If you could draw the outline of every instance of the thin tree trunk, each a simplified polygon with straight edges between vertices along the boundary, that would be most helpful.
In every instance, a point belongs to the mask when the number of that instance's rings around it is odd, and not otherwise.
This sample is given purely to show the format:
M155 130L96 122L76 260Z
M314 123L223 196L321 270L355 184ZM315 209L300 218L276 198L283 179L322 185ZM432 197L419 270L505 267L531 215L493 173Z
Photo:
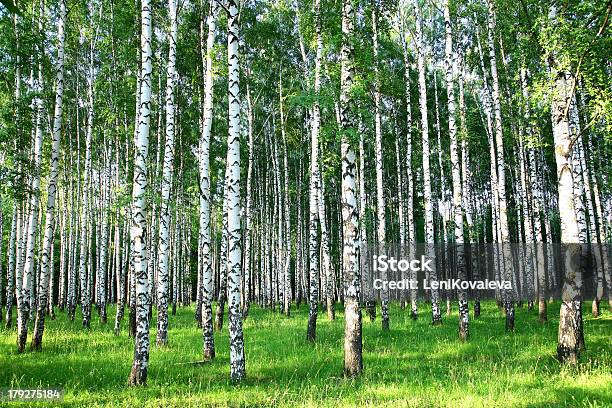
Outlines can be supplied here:
M165 346L168 342L168 241L170 222L169 204L172 185L174 150L175 122L175 112L174 95L177 76L176 69L176 46L178 25L177 24L177 6L175 0L169 0L168 9L170 20L170 27L168 39L169 45L167 72L165 111L166 111L166 133L161 191L161 204L159 225L158 262L157 268L158 276L158 286L157 296L158 300L157 321L157 338L156 342L158 346Z
M454 224L455 246L456 266L458 279L462 281L467 280L467 274L464 253L464 242L462 196L461 176L460 167L455 113L456 109L455 104L453 61L454 58L452 38L453 35L450 15L449 0L444 0L444 6L445 34L445 74L448 103L448 123L450 142L450 150L452 169L453 208ZM459 336L460 340L465 341L469 338L469 311L468 307L467 294L465 290L459 289L458 292L459 314Z
M310 173L309 198L309 313L309 317L307 331L307 340L313 342L316 340L316 326L318 311L318 299L319 295L318 286L319 276L318 238L317 233L318 207L317 203L318 199L318 180L320 179L319 170L318 148L319 144L318 140L320 124L320 111L319 102L316 98L312 107L311 138ZM321 84L321 71L323 47L321 29L321 19L320 0L314 0L314 10L316 41L315 74L314 89L315 95L319 95Z
M359 256L360 262L360 268L363 274L365 306L371 322L374 322L376 317L376 308L373 285L373 278L368 257L368 240L367 229L365 221L366 217L367 198L365 184L365 159L364 132L362 128L362 124L361 117L359 117L358 132L360 136L359 143L359 210L360 230L359 234L360 248Z
M245 357L242 324L242 313L240 305L241 247L240 198L240 114L238 49L239 37L238 7L235 0L228 0L227 6L228 12L228 77L229 123L227 161L225 198L227 202L227 220L228 244L227 265L222 265L227 271L228 308L230 355L230 376L233 383L240 383L245 377Z
M353 59L354 55L354 48L352 41L355 12L351 0L344 0L342 18L341 80L340 105L340 120L343 131L341 145L342 173L342 190L341 188L343 234L342 264L344 284L345 323L344 348L344 374L348 377L355 377L360 376L363 369L362 350L362 316L359 304L360 292L359 243L358 237L359 231L359 226L355 177L356 159L354 150L346 133L355 128L353 110L353 102L351 92L355 70Z
M3 313L4 299L3 276L3 267L2 263L3 257L2 251L3 245L2 247L3 235L4 219L2 210L0 210L0 323L2 325L4 317ZM10 268L7 275L7 280L10 279ZM0 209L2 208L2 200L0 196ZM10 246L10 240L9 243Z
M328 231L325 198L325 184L321 171L319 171L318 192L318 214L321 231L321 242L322 264L321 273L324 280L322 284L325 295L325 300L327 309L327 313L329 320L335 320L333 285L333 271L331 265L330 246L329 237L330 235Z
M379 6L375 0L372 9L373 49L373 65L375 80L374 102L375 114L375 153L376 173L377 209L377 232L378 250L380 254L385 250L386 236L385 205L385 201L383 185L383 177L382 140L381 106L380 83L378 65L378 47L377 10ZM381 292L381 304L382 330L389 330L389 308L388 291L384 289ZM386 272L381 272L381 279L386 281Z
M141 69L140 102L138 118L138 133L136 141L134 159L134 172L132 198L132 215L130 237L134 272L136 309L136 328L134 352L134 359L128 381L128 385L146 385L149 355L149 304L150 300L148 287L147 264L146 219L147 159L149 134L152 69L152 54L151 50L152 32L152 8L149 0L141 0L141 21L142 27L140 39L140 50L142 65Z
M12 317L13 301L15 293L15 277L16 257L17 235L19 217L18 216L19 210L16 201L13 207L13 215L11 225L11 229L8 252L7 286L6 289L6 318L5 327L8 329L12 327Z
M406 220L408 228L409 259L413 259L416 241L414 219L413 203L414 199L414 184L412 166L412 129L413 125L411 101L410 80L410 73L408 55L408 46L406 38L405 25L405 19L401 17L400 24L400 31L402 46L404 67L405 97L407 119L406 148L406 171L407 179ZM416 320L418 316L417 290L412 288L410 293L411 303L411 319ZM410 278L413 282L417 280L416 271L410 271Z
M213 115L212 108L214 83L212 65L212 52L214 43L216 26L215 18L217 10L217 2L211 2L207 19L208 33L206 43L206 49L201 51L205 57L204 65L205 79L204 91L205 95L202 109L203 123L199 144L199 160L200 210L199 219L200 223L199 230L199 249L198 254L201 258L200 262L202 270L201 288L202 294L202 312L203 356L205 360L215 358L215 349L213 333L212 305L213 293L213 272L211 254L211 237L210 210L211 206L209 165L210 157L210 139Z
M253 168L254 162L253 151L254 147L253 132L253 108L250 91L250 88L247 82L246 88L247 110L248 140L248 163L246 187L245 236L245 240L244 249L245 253L244 258L244 290L242 307L244 319L248 315L250 304L250 300L251 292L250 288L251 284L251 260L252 222L252 205L253 197L252 190Z
M489 54L493 87L492 93L495 118L495 142L497 150L498 181L497 188L498 193L499 221L501 236L501 249L503 260L503 268L505 280L512 281L513 271L513 266L512 254L508 245L510 241L507 210L507 206L505 182L505 168L502 119L501 112L501 106L495 47L493 38L495 29L495 16L493 0L487 0L488 10L488 40ZM510 331L514 330L514 300L511 291L506 291L504 298L504 305L506 317L506 330Z
M423 14L417 0L416 3L417 6L416 27L417 63L419 88L419 101L421 113L422 146L423 150L423 188L425 219L425 244L428 258L434 258L434 231L433 208L431 185L430 154L429 145L429 126L427 108L427 95L425 73L425 52L423 40ZM432 288L431 293L432 315L432 324L437 325L441 324L441 319L439 303L439 295L438 290ZM437 281L437 274L435 266L429 274L429 280L432 282Z
M23 275L21 286L21 302L18 301L18 336L17 340L18 352L24 352L27 339L28 323L31 307L30 305L33 298L32 293L33 282L35 279L35 247L38 223L40 180L40 171L43 131L42 127L43 113L43 99L39 96L35 96L33 103L35 121L33 155L32 165L33 173L30 188L30 204L26 232L25 262L22 272L20 267L17 272ZM38 56L38 79L34 86L36 91L42 93L43 89L42 54L42 50L40 50ZM42 34L42 20L44 17L44 10L42 0L40 3L38 29Z
M290 316L291 294L291 278L290 271L291 249L290 217L288 184L289 174L287 148L287 141L282 86L282 69L279 75L279 106L281 125L281 135L283 146L284 189L284 195L283 200L284 204L284 208L278 210L284 212L284 230L281 243L282 261L281 267L283 274L283 280L281 283L283 288L282 311L286 316ZM279 225L279 231L283 229L283 225ZM279 223L282 220L279 216Z
M51 155L51 167L48 188L44 235L42 255L41 278L39 284L39 296L32 342L32 348L36 350L42 350L42 343L47 305L47 300L49 296L49 283L50 277L53 273L53 263L50 264L51 253L53 249L55 225L55 200L57 188L57 181L62 121L63 97L64 51L66 8L65 0L60 0L60 8L57 26L58 32L58 49L56 77L56 88Z

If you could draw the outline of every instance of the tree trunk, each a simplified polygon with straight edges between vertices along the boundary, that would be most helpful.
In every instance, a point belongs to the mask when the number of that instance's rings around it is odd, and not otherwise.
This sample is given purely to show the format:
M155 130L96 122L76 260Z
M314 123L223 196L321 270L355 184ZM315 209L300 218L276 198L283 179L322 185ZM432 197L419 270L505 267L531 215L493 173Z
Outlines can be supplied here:
M13 301L15 293L15 280L17 233L19 217L18 216L19 211L16 202L13 207L13 215L11 225L11 229L8 253L7 287L6 288L6 318L5 327L8 329L12 327L12 319Z
M379 253L383 253L385 249L386 232L385 211L385 200L383 186L383 175L382 140L381 105L380 84L378 65L378 43L377 14L378 2L375 0L372 8L373 50L373 63L375 88L374 93L375 125L375 153L376 173L377 209L377 233L378 249ZM381 304L382 330L389 330L389 308L388 291L384 289L381 292ZM381 279L386 281L386 272L381 272Z
M55 199L57 188L57 180L62 121L63 97L64 51L66 8L65 0L60 0L60 13L58 21L58 49L56 77L56 88L51 155L51 165L48 188L44 235L42 255L41 278L39 284L39 296L32 342L32 348L36 350L42 350L42 340L44 329L46 308L49 294L49 278L53 273L53 265L50 261L54 238L53 233L55 229Z
M406 164L407 186L406 209L406 222L408 229L408 236L409 254L407 254L411 260L414 255L416 238L413 206L414 198L414 184L412 166L412 131L413 123L411 101L410 78L410 69L408 55L408 46L406 38L405 22L405 18L400 17L400 32L404 66L404 87L407 119L406 146ZM411 319L416 320L418 316L418 306L417 299L418 293L416 289L411 289L410 293L411 305ZM417 281L416 271L410 271L410 280Z
M200 258L202 303L201 307L203 346L203 357L206 361L215 357L215 348L213 330L212 301L213 297L213 273L211 253L211 233L210 214L211 210L210 183L210 140L213 116L212 107L214 82L212 64L212 53L215 36L216 24L217 2L211 2L209 11L206 20L208 31L205 50L202 43L202 55L205 55L203 63L203 70L205 74L204 95L204 102L202 108L202 131L199 142L199 181L200 191L199 202L200 206L199 219L199 249L198 254Z
M499 213L499 224L501 235L500 241L503 263L504 278L508 281L512 281L513 273L513 262L511 250L508 246L510 239L508 222L506 192L505 183L505 168L502 119L501 112L501 106L495 47L493 38L495 27L495 16L493 0L487 0L488 10L488 40L489 54L493 87L492 93L495 118L495 143L497 151L498 181L497 185ZM506 317L506 330L510 331L514 330L514 301L512 291L506 291L504 298L504 305Z
M158 300L157 333L156 345L165 346L168 342L168 242L170 222L169 203L172 184L174 152L175 118L174 90L177 78L176 67L177 15L177 6L175 0L169 0L168 9L170 20L170 28L168 38L169 44L167 72L165 111L166 111L166 134L163 164L163 172L161 188L161 202L159 226L158 261L157 269L158 275L158 286L157 296Z
M363 368L362 351L362 318L359 304L360 292L359 243L358 239L359 227L355 177L356 157L347 133L354 129L353 102L351 91L355 69L353 60L354 48L352 41L355 12L351 0L343 0L342 27L341 74L340 109L340 119L342 127L341 155L342 163L342 185L341 189L343 237L342 262L344 286L345 322L344 355L344 374L348 377L355 377L360 376Z
M230 373L231 381L235 383L241 382L245 377L245 357L242 324L242 312L240 306L241 249L240 245L241 237L240 210L240 113L238 45L239 41L238 10L236 0L228 0L227 6L228 12L228 75L229 123L226 177L227 181L226 185L225 198L227 202L227 218L228 244L227 265L220 266L227 269L228 308L230 355Z
M285 226L282 241L282 257L283 261L281 267L283 271L283 280L282 284L283 288L282 311L286 316L290 316L290 308L292 295L291 292L291 276L290 272L291 250L290 212L289 203L289 174L287 148L287 140L282 88L282 69L279 81L279 107L281 123L281 132L283 147L284 189L284 209L283 207ZM281 224L279 230L284 229ZM279 222L282 220L279 217Z
M317 234L318 204L318 180L320 179L318 157L318 140L320 124L320 112L319 101L315 99L312 109L311 136L310 176L309 195L309 284L309 317L307 329L307 340L313 342L316 340L316 326L318 311L318 299L319 295L318 286L319 277L318 238ZM315 72L314 91L316 96L319 93L321 84L321 71L323 47L321 29L321 19L320 0L315 0L314 7L316 42Z
M428 130L429 126L427 108L427 95L425 73L425 52L423 40L423 14L417 0L416 2L417 8L416 36L417 54L417 62L419 89L419 100L421 115L422 147L423 149L423 187L425 222L425 240L427 255L430 258L434 258L434 231L433 208L431 185L430 154L429 145L429 134ZM441 324L441 320L438 289L431 289L432 316L432 324L437 325ZM429 280L432 282L437 281L437 273L435 267L429 274Z
M39 96L35 96L33 103L35 121L33 154L32 161L32 165L33 173L30 188L30 205L26 231L25 263L23 266L23 273L19 267L17 273L22 273L21 291L21 295L18 299L18 336L17 340L18 352L24 352L27 339L28 323L31 307L33 282L35 279L35 246L38 222L40 182L40 170L43 133L43 99ZM34 85L36 91L42 93L43 89L42 54L42 50L40 50L38 61L38 78ZM42 33L42 20L44 17L44 10L42 1L41 0L38 26L38 30Z
M3 284L3 275L2 271L3 271L2 261L3 257L2 250L3 233L4 219L2 209L0 212L0 324L2 324L4 318L3 311L4 301L3 299L4 295ZM2 200L0 196L0 209L2 208ZM6 277L10 279L10 270Z
M581 292L582 280L580 264L581 260L581 247L579 243L579 231L575 208L574 191L572 173L572 145L570 127L568 116L565 111L567 104L571 103L572 96L570 83L573 79L568 72L552 70L554 84L552 105L553 133L555 145L555 156L557 171L559 194L558 198L561 227L561 243L565 246L564 257L565 277L563 286L558 335L557 356L560 361L574 364L578 362L580 347L578 311L580 306L579 297Z
M253 166L254 162L253 151L254 147L253 130L253 109L249 85L247 83L246 87L247 109L248 141L248 163L246 189L245 234L244 254L244 288L242 308L244 319L248 315L250 304L250 300L251 292L250 288L251 284L251 251L252 229L252 206L253 196L252 192ZM298 223L300 219L298 216Z
M130 235L134 273L136 310L136 329L134 351L134 360L128 381L128 385L146 385L149 355L149 321L148 317L150 300L148 287L147 264L146 219L147 160L150 118L151 87L152 73L152 54L151 50L152 32L152 12L150 0L141 0L141 21L142 27L140 39L140 50L142 65L141 69L140 102L138 118L138 133L135 148L132 200L132 215Z
M445 74L448 103L448 124L450 140L450 150L452 170L453 209L457 278L462 281L467 280L467 274L464 253L464 243L462 195L461 177L458 147L457 133L455 113L456 108L455 103L453 61L454 57L453 53L452 32L449 4L449 0L444 0L445 35ZM466 290L458 289L459 317L459 336L460 340L465 341L469 338L469 311L468 306L467 295Z

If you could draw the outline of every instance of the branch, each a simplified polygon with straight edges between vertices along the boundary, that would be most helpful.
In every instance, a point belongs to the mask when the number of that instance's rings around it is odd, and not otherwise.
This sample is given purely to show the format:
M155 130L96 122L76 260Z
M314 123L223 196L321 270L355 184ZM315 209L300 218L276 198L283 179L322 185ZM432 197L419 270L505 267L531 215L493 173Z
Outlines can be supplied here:
M227 14L229 14L229 10L225 5L223 0L214 0L218 5L224 9Z
M612 10L612 1L609 1L605 17L603 22L595 37L592 40L586 49L585 49L580 58L575 72L572 78L572 85L570 95L573 96L575 91L578 76L579 76L582 63L586 55L596 41L603 33L608 23L609 17ZM567 117L571 103L572 99L571 96L568 100L564 109L563 117ZM570 148L575 141L576 140L570 141Z

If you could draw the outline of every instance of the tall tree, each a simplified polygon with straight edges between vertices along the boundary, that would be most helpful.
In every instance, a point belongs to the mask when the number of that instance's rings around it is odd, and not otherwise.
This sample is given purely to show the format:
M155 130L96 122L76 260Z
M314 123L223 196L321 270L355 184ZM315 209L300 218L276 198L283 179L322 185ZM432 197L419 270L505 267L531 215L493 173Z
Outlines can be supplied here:
M18 266L16 274L21 275L21 279L18 282L21 293L17 298L18 315L17 340L18 352L23 353L27 339L28 322L31 311L30 303L34 297L32 293L33 281L35 277L35 250L38 222L40 182L40 174L43 134L43 122L44 108L41 94L43 90L43 51L41 47L37 54L37 80L34 79L32 67L31 80L34 89L37 93L32 102L33 112L35 119L32 159L33 174L31 178L29 212L27 216L27 227L23 231L26 246L22 256L26 257L25 262L21 263L22 267ZM44 4L41 0L39 5L38 26L38 33L43 35Z
M320 112L319 101L315 98L312 108L311 140L309 201L309 315L307 333L307 340L314 342L316 338L316 326L318 311L319 260L318 255L318 227L317 223L318 217L318 182L320 178L319 171L319 146ZM321 29L321 19L320 0L314 0L314 11L316 44L314 93L318 96L321 85L321 71L323 47Z
M448 105L448 126L450 141L450 149L452 173L453 209L455 245L455 264L458 279L463 281L467 279L466 267L464 253L464 243L462 194L461 175L456 122L455 87L453 60L455 56L453 46L453 33L450 12L449 0L444 0L445 41L445 75ZM459 305L459 338L464 341L469 338L469 315L466 290L458 289Z
M51 260L51 254L53 247L55 224L55 201L57 186L59 155L62 126L63 94L64 58L66 7L65 0L60 0L59 5L60 9L57 27L57 37L58 41L57 52L56 81L55 103L53 125L53 135L51 151L51 167L49 179L45 220L45 233L43 241L41 268L41 276L39 284L39 296L32 345L32 349L42 350L42 340L47 309L47 301L49 294L49 278L52 273L53 266Z
M342 129L341 151L342 169L341 199L342 205L342 263L344 284L345 324L344 353L344 372L346 376L353 377L360 376L363 368L362 349L362 319L361 310L359 305L361 282L359 263L359 226L355 179L356 163L356 156L352 143L355 129L353 107L353 98L351 94L355 73L354 58L354 24L355 12L352 0L344 0L342 4L342 34L341 67L340 118Z
M202 303L201 307L203 344L203 359L212 359L215 355L215 349L213 333L212 301L213 295L213 271L212 264L210 210L211 203L210 188L210 142L213 114L212 104L213 100L213 87L214 83L213 72L213 47L215 38L216 26L217 2L212 1L206 19L208 31L206 39L206 49L201 43L201 51L203 58L203 71L205 75L204 94L204 99L202 107L202 126L198 152L200 193L199 198L199 248L198 252L201 277ZM200 30L203 38L204 27Z
M142 64L140 74L141 81L139 90L140 96L139 100L138 127L134 156L134 170L132 194L132 207L130 235L133 272L135 283L136 317L136 329L134 351L134 359L128 381L130 385L146 385L149 359L149 305L150 301L149 294L147 269L146 204L147 178L147 161L150 125L151 105L152 59L152 7L149 0L141 0L141 21L140 52Z
M373 55L374 83L374 103L375 125L375 152L376 174L377 210L377 236L379 252L384 250L386 238L385 201L383 183L383 177L382 140L381 98L378 62L378 9L380 5L378 1L374 0L372 6ZM382 300L381 302L382 330L389 330L389 317L388 292L384 289L381 293ZM381 277L386 280L386 275Z
M239 41L239 21L238 8L235 0L228 0L227 6L228 12L228 38L227 42L228 70L228 92L229 108L228 112L229 124L226 179L225 199L227 203L227 216L228 246L227 265L223 265L227 270L228 309L230 345L230 374L232 382L241 382L245 376L245 357L242 324L242 311L240 305L240 288L242 267L241 263L240 184L240 116L239 71L238 45Z
M168 38L169 46L167 68L166 97L165 105L166 115L166 132L161 190L161 204L159 228L158 261L157 272L158 278L158 289L157 293L158 303L157 334L157 346L167 345L168 339L168 245L170 221L169 205L170 193L172 186L174 151L175 121L175 89L177 76L176 69L176 46L178 25L177 20L177 6L175 0L169 0L168 9L170 20L170 26Z
M400 4L400 32L404 70L404 86L406 110L406 177L407 175L406 221L408 232L409 258L413 257L416 241L414 211L413 209L414 199L414 185L412 165L412 129L413 125L412 116L410 70L409 57L406 28L405 27L406 21L401 9L406 7L402 0ZM416 320L418 316L417 289L411 289L410 295L411 301L411 318ZM411 271L410 279L416 282L417 278L416 271Z
M499 78L497 68L496 50L494 41L495 29L495 12L493 0L487 0L488 11L487 15L488 29L487 41L489 50L489 55L492 83L492 94L495 122L495 146L497 150L497 171L498 181L497 186L499 223L500 233L500 248L503 260L503 268L505 280L512 281L513 273L513 264L512 253L508 245L510 241L510 235L508 223L504 150L502 118ZM506 319L506 330L514 330L514 308L513 295L512 291L507 291L504 295L504 304Z
M415 0L416 10L416 24L415 39L417 51L417 63L419 90L419 101L421 116L422 148L423 150L423 189L425 220L425 243L429 258L433 258L434 232L433 207L431 184L430 153L429 144L429 127L427 101L426 74L425 61L425 47L423 39L423 12L419 0ZM432 314L432 324L436 325L441 324L441 319L439 303L439 296L437 288L432 288L431 292ZM433 271L429 272L429 281L437 281L437 273L434 266Z

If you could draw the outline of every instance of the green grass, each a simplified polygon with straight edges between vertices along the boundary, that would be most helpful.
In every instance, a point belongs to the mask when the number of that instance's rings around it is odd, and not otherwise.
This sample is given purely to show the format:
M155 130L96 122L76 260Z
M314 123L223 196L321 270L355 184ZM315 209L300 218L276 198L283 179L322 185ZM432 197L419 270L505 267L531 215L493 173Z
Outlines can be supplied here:
M406 312L393 305L391 309L391 331L380 331L380 319L373 324L364 318L364 374L359 380L343 379L343 314L338 312L335 322L329 322L324 312L320 313L317 328L317 342L314 346L305 341L307 309L293 310L290 318L254 307L244 326L247 362L247 380L237 387L229 383L228 328L215 335L217 357L214 361L199 365L183 364L201 359L202 337L193 320L193 308L180 309L176 316L170 316L169 347L151 349L148 387L128 388L126 382L132 361L133 343L124 330L120 337L113 336L112 323L102 326L96 318L90 330L82 330L79 321L71 322L60 312L56 321L48 320L42 352L16 353L15 331L0 330L0 387L25 388L59 386L65 389L64 406L182 407L189 406L300 406L323 407L356 406L396 407L401 406L503 407L576 406L595 407L612 406L612 314L607 311L595 320L586 311L584 325L587 347L577 367L562 367L554 358L557 337L558 303L549 307L549 323L539 325L536 312L517 308L515 333L504 333L504 319L494 303L484 303L481 319L470 321L470 341L462 344L457 339L457 315L445 316L442 326L432 328L426 304L421 306L421 318L413 323ZM155 325L153 321L151 335L154 345Z

